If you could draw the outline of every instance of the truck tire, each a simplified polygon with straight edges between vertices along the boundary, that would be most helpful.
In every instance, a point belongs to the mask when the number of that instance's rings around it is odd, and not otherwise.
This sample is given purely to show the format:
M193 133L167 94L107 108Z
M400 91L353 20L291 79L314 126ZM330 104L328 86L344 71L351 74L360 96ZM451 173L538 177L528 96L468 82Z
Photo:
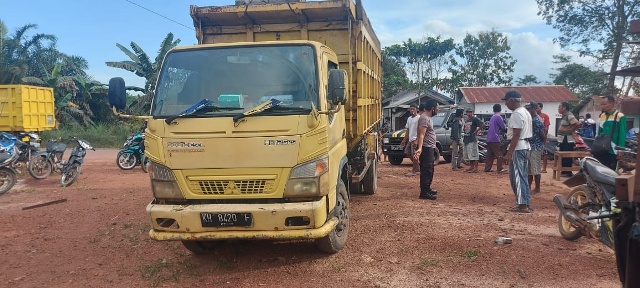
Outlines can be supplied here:
M374 159L368 170L365 174L362 185L362 194L371 195L375 194L377 189L377 159Z
M398 165L402 164L404 158L402 157L393 157L389 156L388 158L391 165Z
M186 241L181 241L184 247L196 255L204 255L212 253L218 246L220 244L216 241L188 241L184 240Z
M346 243L349 230L349 200L346 188L346 186L340 178L336 188L336 205L332 214L333 216L338 218L338 223L334 229L327 235L315 241L318 249L326 253L334 254L340 251Z
M446 163L451 163L452 159L452 155L444 155L443 157Z
M434 151L434 166L437 166L440 162L440 150L437 148L435 148Z

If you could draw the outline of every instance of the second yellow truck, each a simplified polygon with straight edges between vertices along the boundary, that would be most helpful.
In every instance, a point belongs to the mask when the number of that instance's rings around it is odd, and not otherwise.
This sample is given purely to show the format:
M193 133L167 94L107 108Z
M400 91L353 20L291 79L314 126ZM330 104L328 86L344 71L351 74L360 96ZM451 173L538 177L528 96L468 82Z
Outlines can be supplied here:
M380 44L359 0L327 1L251 4L209 7L190 6L199 45L174 49L167 54L158 78L146 132L146 154L151 161L149 173L154 200L146 207L152 224L150 238L158 240L179 240L193 253L206 253L215 248L217 241L231 239L314 239L322 251L336 253L345 245L349 229L349 193L374 194L377 188L376 162L377 136L375 129L381 115L381 65ZM121 79L112 79L110 102L117 108L123 108L124 86Z

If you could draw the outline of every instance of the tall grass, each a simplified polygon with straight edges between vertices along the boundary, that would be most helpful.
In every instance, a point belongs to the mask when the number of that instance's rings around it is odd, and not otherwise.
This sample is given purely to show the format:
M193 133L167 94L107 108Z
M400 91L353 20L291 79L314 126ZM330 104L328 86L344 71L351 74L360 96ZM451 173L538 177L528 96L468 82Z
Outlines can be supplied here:
M139 122L120 122L113 124L100 124L89 127L66 127L53 130L47 131L42 134L42 140L43 146L49 139L57 139L61 138L64 143L72 144L69 138L76 137L89 141L94 148L120 148L128 136L139 131L142 124Z

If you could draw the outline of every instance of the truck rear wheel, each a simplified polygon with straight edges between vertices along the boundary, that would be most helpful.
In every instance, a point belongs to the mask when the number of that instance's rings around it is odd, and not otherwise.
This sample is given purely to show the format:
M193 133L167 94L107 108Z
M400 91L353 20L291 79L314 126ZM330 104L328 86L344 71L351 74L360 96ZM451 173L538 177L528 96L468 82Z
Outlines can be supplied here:
M440 162L440 150L437 148L435 148L434 151L434 166L437 166Z
M216 241L188 241L184 240L186 241L182 241L183 246L194 254L199 255L203 255L212 253L218 246L220 244Z
M364 194L371 195L375 194L377 189L377 159L374 159L372 164L370 166L365 175L363 180L362 187L363 188L361 192Z
M336 188L337 200L332 215L338 219L338 223L334 229L327 235L322 238L317 239L316 242L317 247L322 251L327 253L334 254L341 250L346 243L349 229L349 200L346 187L342 180L340 179Z
M452 155L444 155L443 157L445 161L445 162L450 163L452 160Z

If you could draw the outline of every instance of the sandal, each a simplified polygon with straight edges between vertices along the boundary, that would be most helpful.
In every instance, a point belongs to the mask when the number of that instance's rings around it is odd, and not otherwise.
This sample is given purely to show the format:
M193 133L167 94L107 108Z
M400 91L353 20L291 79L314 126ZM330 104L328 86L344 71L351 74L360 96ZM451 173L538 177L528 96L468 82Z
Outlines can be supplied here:
M522 207L518 205L510 209L510 212L519 213L532 213L532 210L529 208L525 206L526 207Z

